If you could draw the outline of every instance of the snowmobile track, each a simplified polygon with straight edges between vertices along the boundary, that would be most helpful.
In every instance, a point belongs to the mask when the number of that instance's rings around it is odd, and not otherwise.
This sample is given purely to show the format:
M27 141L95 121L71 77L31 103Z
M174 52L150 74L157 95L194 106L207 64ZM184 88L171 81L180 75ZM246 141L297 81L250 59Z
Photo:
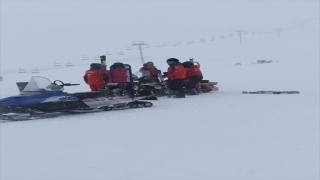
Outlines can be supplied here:
M58 117L75 114L80 114L89 113L100 112L116 110L134 109L141 108L148 108L153 106L153 103L146 101L131 101L133 102L122 103L113 105L97 107L98 108L93 108L89 110L73 110L61 112L45 113L34 110L29 110L29 113L22 114L0 114L0 123L9 122L21 121L34 120L46 119L51 118Z

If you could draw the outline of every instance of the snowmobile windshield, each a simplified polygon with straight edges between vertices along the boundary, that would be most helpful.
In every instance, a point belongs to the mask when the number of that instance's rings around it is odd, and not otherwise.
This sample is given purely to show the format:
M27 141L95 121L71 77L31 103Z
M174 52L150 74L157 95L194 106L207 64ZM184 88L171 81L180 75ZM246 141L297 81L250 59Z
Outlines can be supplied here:
M44 77L35 76L34 75L23 90L22 93L25 92L40 92L57 91L63 91L63 86L60 86L51 82L50 80Z

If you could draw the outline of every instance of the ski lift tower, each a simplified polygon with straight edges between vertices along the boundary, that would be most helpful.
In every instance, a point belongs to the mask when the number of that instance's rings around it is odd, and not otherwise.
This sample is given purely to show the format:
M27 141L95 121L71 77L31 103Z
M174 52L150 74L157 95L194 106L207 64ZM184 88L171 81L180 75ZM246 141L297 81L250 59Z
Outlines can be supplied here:
M138 41L140 42L135 42L131 45L134 46L136 46L136 44L139 48L141 59L142 64L146 63L144 61L144 60L142 52L142 47L140 46L146 45L148 45L143 42L145 41Z
M237 30L236 32L238 33L240 40L240 44L242 44L242 32L244 32L244 30Z
M280 33L282 32L282 29L275 29L275 30L277 33L278 37L280 37Z

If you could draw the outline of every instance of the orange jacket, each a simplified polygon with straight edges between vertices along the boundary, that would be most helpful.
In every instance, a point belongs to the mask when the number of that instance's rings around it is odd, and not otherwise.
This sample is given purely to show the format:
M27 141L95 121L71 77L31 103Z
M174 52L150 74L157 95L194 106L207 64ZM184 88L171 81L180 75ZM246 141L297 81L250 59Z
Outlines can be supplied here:
M186 72L185 68L181 65L180 64L176 64L174 65L169 67L167 73L166 77L170 80L181 79L185 79L186 77Z
M195 65L193 66L191 66L187 68L185 68L186 70L186 77L197 76L203 75L202 74L202 73L199 67Z

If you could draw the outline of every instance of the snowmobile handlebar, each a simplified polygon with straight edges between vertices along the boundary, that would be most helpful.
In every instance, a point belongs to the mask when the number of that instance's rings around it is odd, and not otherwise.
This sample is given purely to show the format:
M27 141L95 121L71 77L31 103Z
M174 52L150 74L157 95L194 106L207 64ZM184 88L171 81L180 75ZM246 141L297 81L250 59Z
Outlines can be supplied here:
M72 86L81 85L79 84L75 84L67 83L63 83L63 82L59 80L56 80L52 83L63 87L64 86ZM59 82L59 84L56 83Z
M76 86L81 84L76 84L66 83L62 86Z

